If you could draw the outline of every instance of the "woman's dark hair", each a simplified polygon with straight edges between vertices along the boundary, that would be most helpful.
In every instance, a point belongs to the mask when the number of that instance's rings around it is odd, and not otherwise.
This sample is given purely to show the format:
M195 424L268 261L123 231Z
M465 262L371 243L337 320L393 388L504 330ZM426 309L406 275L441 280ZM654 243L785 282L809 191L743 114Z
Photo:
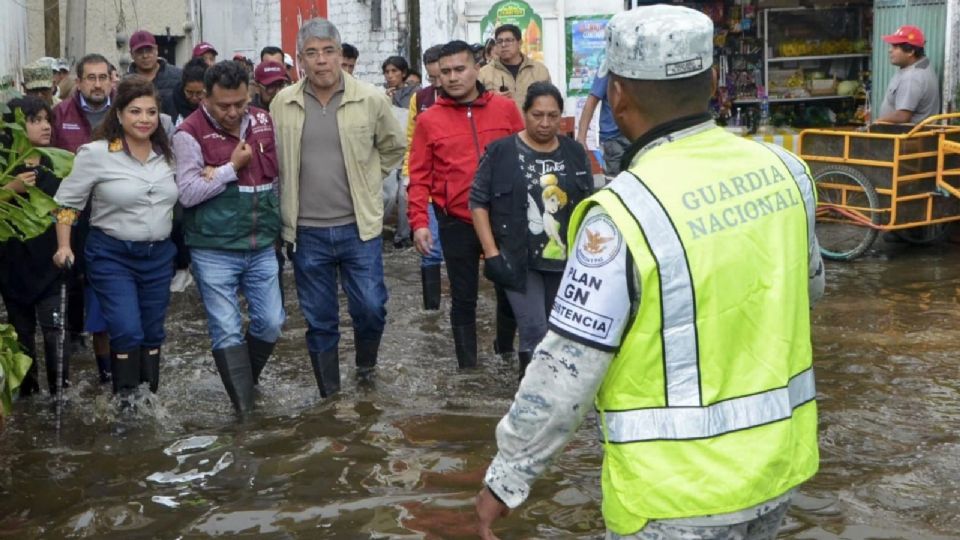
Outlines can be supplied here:
M524 113L528 112L537 98L545 96L553 97L556 101L559 109L563 112L563 98L558 88L549 82L542 81L533 83L529 86L522 109Z
M53 115L52 110L48 103L44 100L35 96L25 96L10 100L7 104L9 111L3 115L2 119L4 123L15 123L16 119L15 111L18 109L22 111L27 120L35 119L41 111L46 111L48 119L52 126L53 120ZM0 146L8 147L12 144L13 138L13 134L9 128L4 128L0 133Z
M230 60L226 60L217 63L206 70L204 79L206 91L208 96L212 96L214 85L219 86L224 89L234 90L240 88L241 85L249 85L249 74L246 66L241 62Z
M182 74L182 84L185 85L191 82L199 82L203 83L205 74L208 68L206 61L201 57L191 59L184 67Z
M118 139L124 139L125 133L119 119L120 113L136 99L143 97L152 97L156 104L158 116L158 126L149 139L169 163L173 160L173 153L168 139L159 117L160 111L160 98L152 82L142 76L133 74L121 79L111 106L99 128L94 135L94 140L105 140L109 142Z
M409 65L405 58L401 56L391 56L384 61L382 65L382 72L384 72L388 66L392 66L398 69L402 74L405 79L408 75L410 70Z

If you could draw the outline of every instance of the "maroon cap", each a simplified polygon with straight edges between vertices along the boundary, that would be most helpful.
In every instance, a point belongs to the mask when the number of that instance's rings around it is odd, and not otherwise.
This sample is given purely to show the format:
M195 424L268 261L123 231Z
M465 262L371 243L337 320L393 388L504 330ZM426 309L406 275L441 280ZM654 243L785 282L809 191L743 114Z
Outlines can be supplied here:
M193 48L192 57L195 58L203 56L206 52L212 52L216 55L218 55L218 51L208 42L200 42Z
M154 47L158 46L156 40L153 34L145 30L139 30L131 35L129 41L130 51L134 52L142 48L150 46Z
M281 64L274 61L267 61L259 63L255 71L254 78L256 82L264 86L268 86L277 82L288 80L287 74L284 68Z

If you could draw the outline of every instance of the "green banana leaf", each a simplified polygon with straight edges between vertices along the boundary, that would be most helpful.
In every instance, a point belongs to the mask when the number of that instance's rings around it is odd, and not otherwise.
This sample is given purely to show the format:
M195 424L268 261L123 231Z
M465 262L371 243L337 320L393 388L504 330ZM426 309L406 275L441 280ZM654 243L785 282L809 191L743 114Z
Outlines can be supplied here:
M36 151L50 159L53 165L53 173L60 179L66 178L72 170L75 155L69 151L58 148L49 147L43 148L35 148Z
M16 334L12 326L8 324L0 324L0 416L8 415L12 409L12 398L21 383L32 363L31 358L21 351Z

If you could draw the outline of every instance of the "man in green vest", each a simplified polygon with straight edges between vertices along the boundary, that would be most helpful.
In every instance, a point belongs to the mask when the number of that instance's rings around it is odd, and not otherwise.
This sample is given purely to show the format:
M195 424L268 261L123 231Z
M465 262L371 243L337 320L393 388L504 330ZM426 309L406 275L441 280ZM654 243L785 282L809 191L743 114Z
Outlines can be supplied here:
M608 93L614 117L631 144L623 157L621 175L573 211L568 242L572 252L550 317L550 331L538 347L511 408L497 427L498 454L490 465L476 503L481 537L493 539L492 523L526 500L533 482L572 437L592 402L598 412L603 446L602 508L609 538L774 538L796 488L818 469L817 415L808 310L824 289L823 269L814 232L815 202L809 169L789 152L728 134L714 124L707 107L713 88L713 23L700 12L673 5L655 5L617 14L606 29L607 52L600 76L609 75Z

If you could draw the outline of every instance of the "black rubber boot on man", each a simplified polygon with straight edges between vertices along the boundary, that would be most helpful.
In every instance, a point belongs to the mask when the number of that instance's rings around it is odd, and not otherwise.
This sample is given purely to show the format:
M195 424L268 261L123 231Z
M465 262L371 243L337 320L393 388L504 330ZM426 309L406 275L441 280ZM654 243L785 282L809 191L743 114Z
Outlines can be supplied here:
M258 385L260 376L274 349L276 344L261 340L247 333L246 338L253 378L253 384Z
M247 343L243 343L230 347L218 349L212 351L216 366L224 386L236 411L241 414L247 413L253 409L254 402L253 377Z
M140 383L149 383L149 388L152 393L156 393L159 385L159 377L161 350L159 346L157 347L142 347L140 353Z
M333 348L332 350L318 353L310 352L311 363L320 393L323 398L329 397L336 393L340 390L340 372L338 350Z
M424 310L438 310L440 306L441 296L441 266L438 264L421 267L423 306Z
M453 334L458 365L459 369L471 369L477 367L477 344L476 323L452 327Z
M113 393L126 397L135 391L139 385L140 381L140 348L128 351L115 351L111 350L110 357L113 388Z
M377 364L380 339L374 340L360 340L356 342L356 372L358 380L365 383L372 382Z
M96 360L100 384L104 384L111 381L111 376L110 359L109 355L96 355Z
M519 381L523 379L527 368L532 358L532 352L527 352L522 351L518 352L519 364Z

